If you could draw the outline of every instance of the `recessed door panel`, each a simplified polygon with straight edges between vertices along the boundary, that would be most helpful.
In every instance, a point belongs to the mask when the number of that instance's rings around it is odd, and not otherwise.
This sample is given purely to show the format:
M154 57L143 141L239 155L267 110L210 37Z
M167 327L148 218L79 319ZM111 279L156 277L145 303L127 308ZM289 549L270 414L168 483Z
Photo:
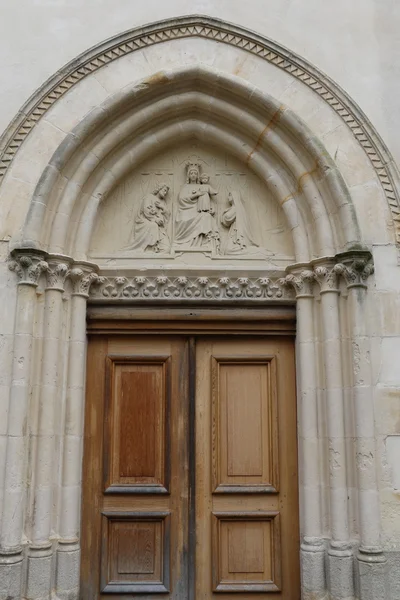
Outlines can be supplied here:
M110 493L168 493L170 467L168 450L170 437L169 426L170 370L170 356L152 357L148 356L138 357L133 356L121 357L117 355L107 357L106 368L106 419L107 427L105 431L105 492Z
M275 362L274 357L230 357L212 356L212 390L213 462L213 485L215 493L228 493L277 492L279 475L278 460L278 441Z

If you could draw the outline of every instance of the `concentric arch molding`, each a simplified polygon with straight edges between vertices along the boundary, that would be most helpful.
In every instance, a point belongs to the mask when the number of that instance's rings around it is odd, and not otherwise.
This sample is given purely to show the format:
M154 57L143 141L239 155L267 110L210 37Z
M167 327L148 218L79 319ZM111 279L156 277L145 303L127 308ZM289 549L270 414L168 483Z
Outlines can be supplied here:
M282 69L301 81L328 103L348 126L359 143L365 150L380 181L390 207L395 227L396 241L400 244L400 216L399 173L393 158L383 141L363 112L339 86L310 63L273 41L246 29L221 20L199 15L194 15L160 21L144 27L136 28L114 37L88 50L66 65L37 90L23 106L0 139L0 186L8 168L23 142L41 118L58 99L83 78L104 66L123 56L152 45L173 39L193 37L208 38L237 47L256 55Z

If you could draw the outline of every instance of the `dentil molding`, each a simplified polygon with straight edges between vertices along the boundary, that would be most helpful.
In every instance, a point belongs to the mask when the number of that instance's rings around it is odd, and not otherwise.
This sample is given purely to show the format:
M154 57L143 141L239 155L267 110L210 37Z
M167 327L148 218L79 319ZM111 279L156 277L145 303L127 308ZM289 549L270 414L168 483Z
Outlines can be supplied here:
M396 241L400 244L400 211L399 174L393 158L380 137L363 112L339 86L310 63L277 43L244 28L236 26L218 19L195 15L153 23L145 27L136 28L112 38L85 52L69 63L51 78L25 103L0 139L0 185L8 168L23 142L38 122L55 102L82 79L106 65L123 56L152 45L173 39L199 37L210 39L240 48L257 56L284 70L310 88L317 94L341 117L365 151L381 183L392 213L396 234Z

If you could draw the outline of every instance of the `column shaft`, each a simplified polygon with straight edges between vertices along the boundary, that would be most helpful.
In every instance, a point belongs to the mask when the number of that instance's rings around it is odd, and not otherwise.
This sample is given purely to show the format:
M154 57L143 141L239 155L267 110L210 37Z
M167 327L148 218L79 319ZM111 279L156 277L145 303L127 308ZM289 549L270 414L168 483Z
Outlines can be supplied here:
M55 420L57 407L61 400L60 389L60 376L63 366L60 341L62 328L63 310L63 285L68 272L68 265L55 258L55 261L49 260L50 266L47 275L48 286L45 291L45 304L44 327L39 404L38 434L35 469L34 509L32 523L32 542L29 548L27 578L27 598L31 600L50 598L51 592L52 566L52 543L51 539L52 528L54 481L54 460L56 452Z
M339 314L339 290L337 286L337 277L333 269L334 264L328 262L328 266L319 266L315 268L316 279L321 284L321 316L323 343L323 351L329 454L330 506L330 518L331 538L328 552L329 584L330 600L349 600L354 598L354 582L353 553L349 537L348 504L346 461L345 428L341 333Z
M319 453L316 355L314 325L314 298L312 294L312 273L305 271L296 279L297 301L297 349L298 371L299 439L300 460L302 467L302 484L301 504L303 537L301 547L302 588L304 600L321 600L326 597L327 589L325 567L325 549L322 535L320 478L319 465Z
M61 600L74 600L78 598L79 592L80 548L79 540L80 520L81 485L83 426L85 399L86 339L86 303L90 286L98 277L88 264L81 267L72 269L70 276L73 283L73 293L71 299L71 316L69 342L66 407L62 475L60 536L57 554L56 587L57 597Z

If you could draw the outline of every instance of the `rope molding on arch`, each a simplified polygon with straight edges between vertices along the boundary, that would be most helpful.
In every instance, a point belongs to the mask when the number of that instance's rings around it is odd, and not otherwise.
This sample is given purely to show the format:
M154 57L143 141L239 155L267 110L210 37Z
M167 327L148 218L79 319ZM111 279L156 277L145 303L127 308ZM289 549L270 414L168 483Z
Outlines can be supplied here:
M347 125L368 156L380 181L390 207L395 227L396 242L400 243L400 214L399 175L394 161L388 149L363 112L340 87L311 64L280 45L255 33L220 20L203 16L194 15L175 19L170 19L134 29L110 39L85 52L65 66L52 77L26 102L0 139L0 185L19 148L40 119L58 99L83 78L104 66L125 55L152 45L173 39L192 37L199 37L211 39L237 47L256 55L284 70L308 86L331 106Z

